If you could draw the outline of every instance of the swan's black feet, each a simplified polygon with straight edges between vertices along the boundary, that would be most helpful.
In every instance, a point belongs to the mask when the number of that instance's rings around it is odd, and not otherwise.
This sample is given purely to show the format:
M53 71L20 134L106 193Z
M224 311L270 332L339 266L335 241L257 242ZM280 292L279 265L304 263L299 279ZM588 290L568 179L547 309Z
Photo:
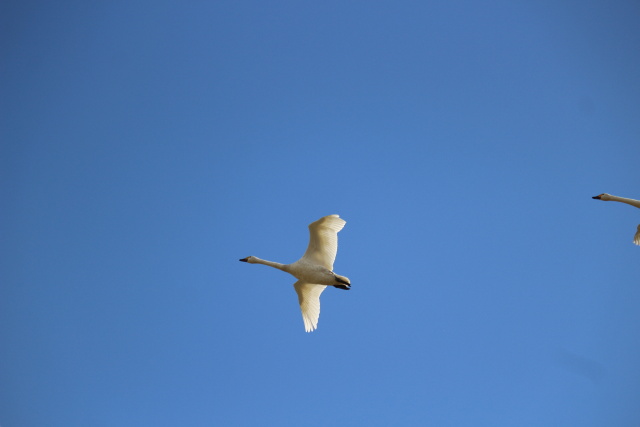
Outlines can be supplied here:
M345 290L349 290L350 289L350 285L333 285L334 287Z

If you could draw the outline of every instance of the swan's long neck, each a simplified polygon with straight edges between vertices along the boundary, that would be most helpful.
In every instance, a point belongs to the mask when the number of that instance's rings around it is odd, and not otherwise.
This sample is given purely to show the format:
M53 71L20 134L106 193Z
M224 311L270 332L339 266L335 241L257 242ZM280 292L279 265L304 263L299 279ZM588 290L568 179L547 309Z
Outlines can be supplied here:
M611 201L615 201L624 203L640 208L640 201L638 200L627 198L620 197L611 195L610 198Z
M287 271L287 265L279 263L261 259L256 257L254 257L254 263L256 263L266 265L283 271Z

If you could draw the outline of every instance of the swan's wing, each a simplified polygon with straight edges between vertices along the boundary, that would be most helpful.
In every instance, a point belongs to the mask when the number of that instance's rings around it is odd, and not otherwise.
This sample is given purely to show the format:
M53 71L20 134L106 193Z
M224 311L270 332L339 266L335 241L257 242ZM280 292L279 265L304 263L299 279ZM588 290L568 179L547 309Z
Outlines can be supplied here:
M638 225L636 234L635 234L634 238L634 242L636 245L640 245L640 225Z
M337 251L337 234L344 226L347 223L337 215L330 215L319 219L309 225L310 239L308 247L302 258L303 258L313 263L321 265L330 270L333 270L333 265Z
M317 328L320 311L320 295L326 287L325 285L310 284L299 280L293 285L297 293L306 332L310 332Z

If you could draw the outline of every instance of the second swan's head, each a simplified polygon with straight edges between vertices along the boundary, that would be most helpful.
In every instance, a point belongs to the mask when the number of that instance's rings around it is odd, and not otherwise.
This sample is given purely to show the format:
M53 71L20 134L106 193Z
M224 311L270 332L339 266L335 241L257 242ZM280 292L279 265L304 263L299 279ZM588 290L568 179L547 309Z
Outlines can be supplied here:
M610 195L606 193L603 193L597 196L594 196L591 198L605 201L609 201L610 199Z
M253 256L251 256L244 258L239 260L239 261L251 263L256 263L255 259L257 259Z

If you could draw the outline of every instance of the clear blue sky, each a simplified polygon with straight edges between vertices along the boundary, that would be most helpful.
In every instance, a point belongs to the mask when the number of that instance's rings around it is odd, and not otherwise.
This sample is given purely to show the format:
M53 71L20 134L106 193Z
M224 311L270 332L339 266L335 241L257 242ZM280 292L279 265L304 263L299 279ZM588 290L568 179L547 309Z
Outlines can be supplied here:
M0 198L0 423L1 427L162 426L637 426L640 420L640 248L632 244L640 209L590 199L601 192L640 199L640 4L636 1L171 1L49 2L8 0L0 5ZM297 260L307 247L307 224L327 214L338 214L348 222L340 235L335 271L352 279L352 291L326 289L318 331L305 333L290 275L237 260L250 255L286 263Z

